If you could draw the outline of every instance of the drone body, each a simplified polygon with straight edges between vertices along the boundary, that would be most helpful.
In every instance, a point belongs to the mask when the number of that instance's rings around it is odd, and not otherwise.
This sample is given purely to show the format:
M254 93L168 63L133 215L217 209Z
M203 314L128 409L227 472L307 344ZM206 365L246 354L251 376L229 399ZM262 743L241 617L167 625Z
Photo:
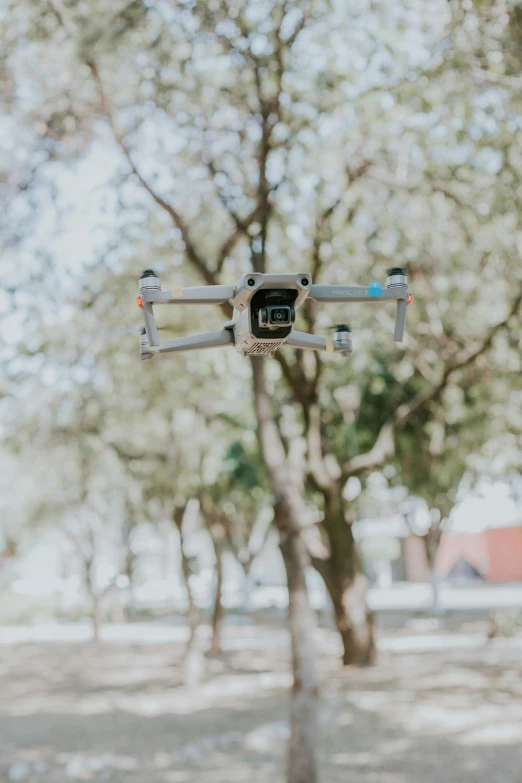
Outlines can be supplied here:
M335 352L348 357L352 355L351 330L346 324L338 325L331 343L322 336L294 331L296 311L309 298L322 302L376 302L380 300L393 300L397 302L394 341L403 341L407 305L411 300L405 271L398 268L389 270L386 289L374 280L369 286L313 285L309 273L276 275L256 273L243 275L234 286L217 285L183 288L177 286L169 291L162 290L159 278L152 270L146 270L140 278L138 304L142 308L145 325L141 335L140 356L143 360L152 358L157 354L213 348L232 344L242 356L262 355L271 357L282 344L304 349ZM224 304L230 300L233 304L233 317L221 330L160 342L158 330L154 319L153 304Z

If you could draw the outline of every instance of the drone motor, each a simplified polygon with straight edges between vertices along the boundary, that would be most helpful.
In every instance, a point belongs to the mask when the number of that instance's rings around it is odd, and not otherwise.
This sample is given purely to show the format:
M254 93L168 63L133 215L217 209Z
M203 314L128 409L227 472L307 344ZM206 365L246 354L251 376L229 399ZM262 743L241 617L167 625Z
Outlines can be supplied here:
M340 324L335 327L333 342L334 351L339 352L344 356L349 358L353 355L352 335L350 326L347 324Z

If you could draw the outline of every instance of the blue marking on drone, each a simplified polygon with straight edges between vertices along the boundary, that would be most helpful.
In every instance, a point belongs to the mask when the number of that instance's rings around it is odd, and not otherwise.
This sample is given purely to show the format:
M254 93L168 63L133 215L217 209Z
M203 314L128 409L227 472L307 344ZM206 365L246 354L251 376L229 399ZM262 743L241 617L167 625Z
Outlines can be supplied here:
M368 296L373 297L377 297L382 295L383 289L381 283L377 281L371 281L368 287Z

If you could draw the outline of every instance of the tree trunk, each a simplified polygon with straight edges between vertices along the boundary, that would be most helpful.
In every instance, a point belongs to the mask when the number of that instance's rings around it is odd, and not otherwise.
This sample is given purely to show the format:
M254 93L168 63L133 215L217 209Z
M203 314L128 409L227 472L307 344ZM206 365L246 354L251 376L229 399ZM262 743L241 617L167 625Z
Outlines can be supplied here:
M438 617L443 614L440 598L440 579L436 567L438 551L442 534L442 530L440 525L442 518L442 514L439 509L431 509L432 519L432 525L424 537L427 557L430 569L430 573L432 586L432 613L434 617Z
M195 602L190 584L190 564L181 547L182 569L187 595L187 618L189 629L188 649L189 647L190 649L194 641L197 629L200 623L200 613Z
M186 504L183 506L179 506L174 509L173 519L179 532L179 536L181 563L181 571L187 594L187 617L189 628L189 638L187 648L191 649L200 621L200 614L195 602L190 585L191 568L189 559L186 555L184 548L183 521L186 508Z
M255 404L261 453L266 466L275 500L274 507L274 520L281 538L280 544L287 576L289 599L289 628L291 643L293 682L290 711L290 737L288 751L287 783L317 783L318 779L316 746L317 742L318 710L318 683L315 661L314 638L316 620L309 604L306 582L306 569L309 563L309 557L302 536L302 528L306 525L307 511L303 489L289 468L278 427L273 418L264 380L263 367L264 358L254 357L252 361Z
M243 590L243 611L249 613L252 609L252 602L253 580L251 572L252 561L251 562L243 564L244 579Z
M212 634L211 653L218 653L221 649L221 633L223 622L224 612L222 602L223 568L222 558L223 554L223 549L221 541L213 538L216 560L216 586L214 598L214 606L212 620Z
M124 611L126 620L136 615L136 605L134 587L134 573L136 557L129 546L126 553L124 564L124 573L128 579L128 590L129 600Z
M343 665L371 666L376 661L376 650L373 626L373 616L366 603L366 596L368 581L361 571L351 526L346 520L341 486L337 486L330 491L323 492L325 505L325 516L323 527L328 537L331 556L325 560L314 559L313 563L323 578L332 602L335 620L343 645Z
M93 642L97 644L100 638L101 616L101 597L96 588L94 572L94 557L88 557L84 564L85 583L91 602L92 639Z
M332 601L337 628L341 637L343 648L342 660L344 665L368 666L374 664L376 660L376 649L373 628L373 615L366 605L367 579L362 573L358 573L350 585L343 587L343 579L325 579L325 583Z
M299 534L292 533L284 538L280 544L287 575L289 598L289 628L291 640L293 675L294 679L290 712L290 724L291 734L288 749L287 783L317 783L318 778L316 753L318 701L318 685L316 669L314 643L315 617L309 604L305 575L308 560L302 539Z
M100 638L101 616L100 599L97 594L92 594L92 610L91 614L93 634L92 640L96 644L99 642Z

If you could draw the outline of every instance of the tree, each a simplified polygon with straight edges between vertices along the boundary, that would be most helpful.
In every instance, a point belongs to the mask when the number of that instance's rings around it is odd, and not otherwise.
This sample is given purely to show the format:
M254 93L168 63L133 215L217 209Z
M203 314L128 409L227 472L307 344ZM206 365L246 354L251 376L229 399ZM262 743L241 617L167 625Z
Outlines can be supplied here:
M206 116L199 105L190 104L188 127L197 129L194 141L196 157L192 164L205 166L213 177L218 197L233 225L232 232L224 241L215 267L207 260L208 254L193 242L189 228L179 211L153 188L137 166L121 129L117 126L114 110L97 62L88 62L100 90L104 109L111 119L115 136L135 175L157 204L170 216L181 235L188 259L207 282L217 282L228 253L242 238L247 241L252 268L262 272L266 267L268 226L274 225L273 234L287 249L275 222L275 214L282 221L277 199L289 180L295 188L301 185L293 176L291 151L296 147L310 146L303 142L304 130L311 132L308 123L298 124L292 143L278 144L273 135L277 126L288 126L301 100L290 92L290 111L280 97L288 99L283 87L284 76L289 77L288 61L305 23L296 25L287 42L283 34L286 15L281 18L272 13L263 19L271 36L269 45L259 53L255 52L258 21L252 22L247 16L235 18L229 34L221 34L219 24L225 20L225 8L208 14L196 5L191 18L199 19L202 36L214 45L216 58L225 58L228 66L242 63L251 74L250 89L236 96L226 91L226 102L237 115L240 103L259 130L259 142L254 144L251 157L259 163L257 173L244 169L241 163L235 168L230 154L225 166L216 160L213 151L221 135L214 119L222 109L222 94L217 98L214 113ZM456 378L459 369L474 363L489 346L500 324L493 324L492 329L470 354L460 350L459 340L449 342L446 362L438 372L439 378L400 409L402 413L384 426L375 443L351 462L343 459L337 467L327 442L320 402L319 384L322 362L317 360L315 369L303 370L302 359L290 364L281 353L278 357L284 377L297 401L302 405L305 440L313 443L306 470L317 490L322 494L325 513L323 528L332 554L326 563L314 562L326 578L345 645L344 662L369 662L373 654L373 639L367 614L363 623L355 624L350 617L350 592L358 571L353 541L346 519L350 517L341 492L347 478L390 458L395 434L419 408L427 407ZM384 143L373 161L362 157L357 168L349 167L345 179L334 186L341 195L320 209L312 256L314 277L320 275L324 265L325 232L330 219L343 213L354 219L353 205L347 207L343 200L348 185L363 179L379 183L382 195L404 190L392 203L390 218L394 219L395 246L400 246L401 231L407 232L407 226L398 209L418 201L418 191L426 193L416 211L447 210L448 205L440 201L458 203L462 209L455 222L451 236L463 233L463 245L476 243L469 235L473 222L480 224L480 217L457 195L443 185L451 171L445 166L434 167L432 154L420 161L418 181L398 181L387 174L386 164L392 150ZM267 175L268 164L283 149L288 160L284 165L284 174L269 186ZM446 79L448 66L434 58L432 82L435 88ZM391 85L399 97L415 95L416 88L400 81ZM370 100L365 119L371 131L375 128L375 110ZM425 239L421 231L409 255L422 251ZM246 217L238 213L235 202L253 205ZM239 136L239 150L252 148L251 139ZM470 189L483 187L485 173L481 170ZM164 109L166 98L159 87L155 105ZM181 91L191 102L195 88L193 83ZM182 29L182 34L193 44L199 34ZM234 180L245 183L240 196L234 196ZM503 196L500 192L498 206L492 202L491 208L504 212ZM307 315L308 327L314 329L314 313ZM381 244L378 238L371 242L378 256ZM512 312L517 312L520 301L515 296ZM320 99L314 109L316 117L322 108ZM430 318L429 325L438 327L440 320ZM409 136L413 145L416 134L412 131ZM253 388L260 390L259 380Z
M231 442L224 456L223 468L215 483L207 489L207 495L215 514L214 518L222 527L226 544L242 568L245 576L244 606L247 611L250 607L251 569L256 559L261 553L271 532L271 510L272 502L267 485L266 477L256 443L246 443L239 437ZM242 433L250 438L251 432L247 430ZM237 417L233 422L237 426L238 422Z
M107 116L122 159L122 206L142 211L144 224L152 219L163 228L162 251L172 242L176 262L183 258L204 282L220 282L250 268L262 271L307 265L315 281L347 278L343 258L351 258L353 277L378 276L390 258L408 261L416 298L423 303L410 322L415 336L406 353L386 351L397 369L396 406L386 414L377 407L374 428L358 431L359 406L344 407L342 389L375 373L364 330L360 356L350 367L283 351L276 356L282 385L272 368L253 361L252 378L261 449L273 494L289 579L294 664L303 702L300 719L294 718L290 780L313 781L316 776L312 737L315 733L316 687L304 574L314 539L315 519L307 500L323 510L322 534L328 553L311 552L314 564L325 574L337 613L346 663L369 661L373 652L373 635L359 595L355 614L350 611L358 567L349 522L354 513L343 492L347 480L392 460L398 437L419 412L431 413L446 391L479 366L519 310L516 234L519 218L511 199L511 183L521 167L515 153L516 125L509 122L516 100L511 60L498 67L503 40L512 31L513 13L493 19L487 7L440 4L440 14L409 16L406 9L375 8L360 17L322 5L196 4L179 6L167 19L154 7L136 3L113 10L99 4L95 14L54 3L54 13L39 12L30 21L39 41L61 41L55 55L73 69L74 89L61 90L59 111L52 102L41 138L55 156L67 149L76 156L103 131L96 118ZM293 431L285 430L283 411L289 400L301 407ZM327 326L323 315L310 308L303 315L312 331ZM404 29L423 46L403 48ZM476 328L484 311L488 322Z

